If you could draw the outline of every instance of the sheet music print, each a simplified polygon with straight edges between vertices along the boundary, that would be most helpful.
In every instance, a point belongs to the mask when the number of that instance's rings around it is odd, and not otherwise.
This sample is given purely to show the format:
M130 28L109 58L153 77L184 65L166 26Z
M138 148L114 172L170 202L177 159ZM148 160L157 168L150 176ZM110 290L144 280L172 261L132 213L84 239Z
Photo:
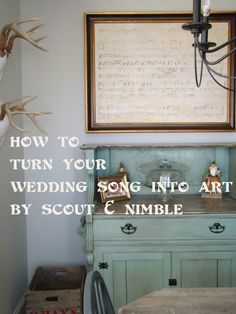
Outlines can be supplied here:
M181 30L182 23L142 23L113 23L95 24L95 41L96 123L128 123L141 122L174 123L189 122L193 123L206 122L226 122L228 114L227 109L227 91L220 87L214 82L205 69L202 86L198 89L195 84L192 39L191 34ZM227 21L213 24L214 33L218 37L209 39L219 43L223 42L227 39L228 29ZM227 74L227 65L226 63L215 69Z

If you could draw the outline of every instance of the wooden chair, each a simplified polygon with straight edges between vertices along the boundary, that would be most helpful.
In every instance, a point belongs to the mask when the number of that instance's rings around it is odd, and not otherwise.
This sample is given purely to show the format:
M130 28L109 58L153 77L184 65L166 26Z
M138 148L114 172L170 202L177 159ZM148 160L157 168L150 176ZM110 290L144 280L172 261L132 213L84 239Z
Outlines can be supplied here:
M108 292L104 281L101 275L98 271L92 271L87 274L87 276L85 281L84 294L84 314L115 314L115 312Z

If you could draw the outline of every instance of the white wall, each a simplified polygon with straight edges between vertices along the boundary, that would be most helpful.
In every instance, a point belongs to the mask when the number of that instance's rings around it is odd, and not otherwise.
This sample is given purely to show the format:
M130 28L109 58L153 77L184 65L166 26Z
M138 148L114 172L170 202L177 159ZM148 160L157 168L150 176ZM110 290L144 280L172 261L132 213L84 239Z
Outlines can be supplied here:
M20 195L12 192L9 181L14 180L24 180L24 173L21 171L13 171L9 163L9 158L22 158L24 150L20 149L16 150L9 148L9 137L17 133L10 128L6 137L6 141L0 149L0 238L0 265L1 269L0 292L0 313L8 314L12 313L24 292L27 286L27 253L26 230L26 220L24 216L14 217L10 216L10 203L24 203L24 195ZM4 71L4 76L2 81L0 81L0 97L4 102L15 97L21 96L21 62L19 41L16 40L12 54L9 58ZM19 18L20 12L19 0L0 0L0 27Z
M60 149L55 140L57 136L79 136L82 143L134 143L145 142L149 143L174 142L227 142L236 140L236 135L232 133L190 133L176 134L172 133L160 134L110 134L85 134L84 62L84 40L83 15L86 10L91 12L100 11L184 11L192 9L192 0L187 0L180 1L176 0L167 1L155 0L66 0L21 0L21 17L39 16L45 24L45 33L49 34L49 39L45 41L45 45L51 50L46 54L33 50L26 43L22 47L23 94L33 94L41 96L34 103L34 108L53 111L53 115L42 119L44 125L48 131L51 145L41 151L30 148L25 150L25 158L53 158L57 164L53 171L37 173L33 172L26 172L26 180L32 180L36 179L56 181L79 180L83 179L83 174L75 171L67 172L61 166L61 158L78 158L82 156L81 151L77 149ZM83 202L83 195L51 194L39 194L27 193L26 198L28 203L34 203L34 208L31 214L27 219L27 228L29 273L31 275L37 265L42 264L74 263L83 262L85 257L82 248L83 241L76 233L76 229L79 223L79 217L74 216L68 217L43 217L40 213L40 204L47 202L78 203ZM235 0L228 0L222 1L216 0L211 2L215 10L236 10ZM25 120L25 128L31 128Z

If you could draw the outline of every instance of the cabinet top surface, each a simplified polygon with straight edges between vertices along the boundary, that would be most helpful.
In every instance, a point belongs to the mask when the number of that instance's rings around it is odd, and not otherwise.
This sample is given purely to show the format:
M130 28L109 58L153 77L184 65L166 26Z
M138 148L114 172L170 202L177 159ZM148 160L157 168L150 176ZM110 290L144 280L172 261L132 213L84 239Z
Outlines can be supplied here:
M195 216L200 215L213 215L232 214L236 216L236 200L228 195L224 195L222 199L207 198L203 198L199 195L177 195L173 197L168 203L163 204L160 197L141 195L137 196L133 196L131 200L115 202L109 207L109 211L115 210L113 215L106 215L104 211L105 205L99 202L97 203L94 215L100 216L103 215L110 217L115 215L134 216L127 213L126 209L126 205L134 205L135 209L137 204L145 204L146 206L150 206L153 210L151 215L147 213L140 215L134 215L139 217L150 216L163 217L167 216L170 217L170 215L156 215L155 213L154 206L157 204L164 205L168 205L170 211L173 210L175 204L182 204L183 215L171 215L171 217L177 217L193 215Z
M123 144L104 144L100 143L94 144L83 144L80 148L83 150L89 149L106 148L141 148L162 147L236 147L236 143L230 142L232 143L167 143L143 143L139 144L133 143L134 144L129 143Z

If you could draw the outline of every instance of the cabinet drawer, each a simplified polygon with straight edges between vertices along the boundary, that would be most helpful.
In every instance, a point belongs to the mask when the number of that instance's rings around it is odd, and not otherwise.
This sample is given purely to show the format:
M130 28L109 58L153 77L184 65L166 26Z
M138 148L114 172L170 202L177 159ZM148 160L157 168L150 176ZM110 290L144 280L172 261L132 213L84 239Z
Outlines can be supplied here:
M164 218L154 219L147 217L148 218L110 219L94 219L94 240L110 239L114 240L121 239L143 239L147 238L158 239L178 239L197 238L195 239L208 238L216 239L225 238L236 237L236 219L204 218L191 218L187 217L175 218Z

